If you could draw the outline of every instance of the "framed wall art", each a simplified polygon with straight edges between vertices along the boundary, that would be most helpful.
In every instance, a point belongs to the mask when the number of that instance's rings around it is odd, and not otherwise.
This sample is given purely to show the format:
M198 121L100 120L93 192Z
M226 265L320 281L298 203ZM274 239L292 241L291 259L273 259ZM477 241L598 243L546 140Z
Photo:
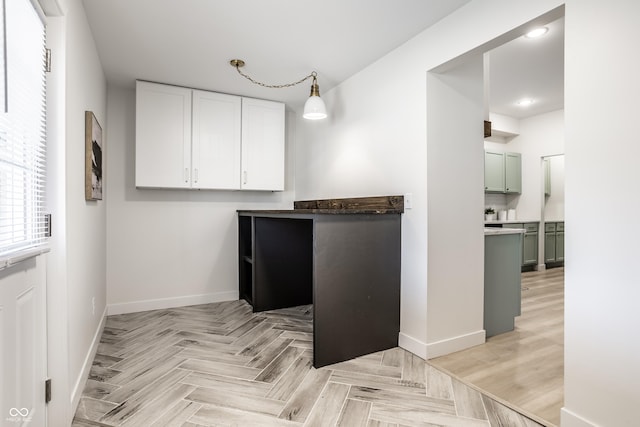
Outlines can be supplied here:
M103 149L102 130L94 114L90 111L85 111L85 199L89 201L92 200L102 200L103 180Z

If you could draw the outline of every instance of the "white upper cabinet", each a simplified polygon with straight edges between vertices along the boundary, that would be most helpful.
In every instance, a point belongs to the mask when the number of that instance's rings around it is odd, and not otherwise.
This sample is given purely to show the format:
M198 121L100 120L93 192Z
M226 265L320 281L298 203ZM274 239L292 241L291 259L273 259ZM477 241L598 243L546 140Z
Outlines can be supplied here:
M285 134L284 117L284 104L276 102L254 99L242 98L242 181L241 188L247 190L284 190L284 138Z
M162 85L145 82L137 82L136 89L136 150L135 154L136 166L135 173L136 187L191 188L191 90L174 86Z
M193 91L192 138L192 166L193 172L192 187L203 189L240 189L241 149L241 98L230 95L195 90Z
M284 104L174 86L138 81L136 88L136 187L284 191Z

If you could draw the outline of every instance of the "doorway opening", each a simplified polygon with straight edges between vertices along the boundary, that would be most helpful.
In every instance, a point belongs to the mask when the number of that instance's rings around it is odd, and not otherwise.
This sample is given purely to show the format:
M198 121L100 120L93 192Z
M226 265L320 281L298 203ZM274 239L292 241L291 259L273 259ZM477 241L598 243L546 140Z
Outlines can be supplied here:
M428 305L430 314L442 300L443 289L453 281L460 292L459 282L467 283L464 292L483 287L482 276L473 269L478 265L467 262L472 256L483 259L478 245L483 242L482 213L487 206L500 210L515 210L518 221L538 223L538 257L531 272L523 273L523 305L542 313L548 308L549 318L537 316L535 320L523 318L514 331L490 338L490 343L431 359L430 363L441 368L492 395L544 424L558 425L563 399L564 270L561 263L553 265L545 262L550 252L545 250L545 223L552 221L557 224L564 221L563 210L558 209L560 200L544 195L544 158L564 152L564 121L562 92L559 103L550 103L547 110L533 109L512 114L517 106L495 107L499 102L507 103L497 95L494 106L491 100L477 94L478 88L492 93L499 83L508 81L512 86L523 82L524 76L511 69L510 76L497 72L496 82L486 79L485 71L504 62L499 55L492 56L492 51L511 50L510 43L495 40L482 48L482 52L473 52L429 72L427 76L427 124L428 182L441 185L443 176L456 176L464 183L455 195L446 195L429 186L430 205L428 223L430 240L434 233L465 221L464 231L454 238L449 256L440 248L429 251L428 269L429 273ZM507 152L519 152L522 156L522 187L518 193L483 196L483 178L476 168L478 164L483 171L483 147ZM544 20L560 42L560 57L563 58L564 35L556 30L563 30L563 10L559 9L535 21ZM457 265L463 260L466 272L475 275L475 280L443 274L454 262L454 254L458 254ZM480 122L493 117L495 132L490 140L482 141ZM471 305L467 296L464 303L465 318L476 316L478 306L482 312L483 297ZM460 99L440 99L443 93L437 89L439 82L445 82ZM553 299L546 308L533 308L534 304L524 299L535 296ZM490 358L504 360L504 366L492 371L482 364ZM465 131L457 128L469 125L479 133L460 143ZM459 159L443 157L443 153L453 149L465 152ZM544 71L554 72L554 67L539 66L532 72L543 78ZM461 210L468 214L453 215L449 221L441 219L445 212ZM495 381L493 386L483 383L479 377L488 374ZM528 390L522 401L514 398L516 389ZM513 104L527 94L514 92L511 88ZM442 176L438 164L454 165ZM489 56L489 61L478 68L479 55ZM478 182L477 193L472 193L472 182ZM483 355L477 350L483 346L490 351ZM502 123L516 123L516 131ZM562 62L558 76L563 86ZM522 66L525 61L511 60L515 65ZM541 107L543 97L531 105ZM449 108L447 104L458 102L457 106ZM444 294L454 300L455 293ZM549 87L554 85L542 82L542 86ZM514 339L507 343L508 333ZM472 70L464 76L463 69ZM506 99L506 88L501 96ZM560 267L546 270L547 266ZM540 354L534 350L544 348ZM510 41L515 42L521 34ZM548 291L547 296L539 296Z

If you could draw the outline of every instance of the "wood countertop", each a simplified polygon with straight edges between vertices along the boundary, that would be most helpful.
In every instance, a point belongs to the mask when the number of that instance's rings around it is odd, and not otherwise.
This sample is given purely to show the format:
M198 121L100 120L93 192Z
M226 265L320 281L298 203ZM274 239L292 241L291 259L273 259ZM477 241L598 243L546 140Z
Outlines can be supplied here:
M373 214L377 215L384 214L400 214L404 213L404 196L379 196L375 197L329 199L298 201L294 201L294 209L286 210L237 210L238 214L243 215L316 215Z

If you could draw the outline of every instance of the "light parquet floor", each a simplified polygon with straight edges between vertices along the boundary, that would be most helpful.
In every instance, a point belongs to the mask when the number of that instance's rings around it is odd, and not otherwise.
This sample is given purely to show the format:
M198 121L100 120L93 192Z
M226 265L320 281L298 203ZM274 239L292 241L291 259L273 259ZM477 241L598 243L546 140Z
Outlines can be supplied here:
M560 425L560 411L563 405L564 391L564 267L538 271L522 273L522 315L516 318L514 331L509 332L489 338L485 344L428 361L433 365L457 378L469 383L510 406L531 416L546 425Z
M74 427L118 426L185 427L210 426L466 426L532 427L538 424L427 364L421 359L399 348L383 351L319 369L312 368L312 306L306 306L254 314L246 301L234 301L113 316L109 317L84 391L73 422Z

